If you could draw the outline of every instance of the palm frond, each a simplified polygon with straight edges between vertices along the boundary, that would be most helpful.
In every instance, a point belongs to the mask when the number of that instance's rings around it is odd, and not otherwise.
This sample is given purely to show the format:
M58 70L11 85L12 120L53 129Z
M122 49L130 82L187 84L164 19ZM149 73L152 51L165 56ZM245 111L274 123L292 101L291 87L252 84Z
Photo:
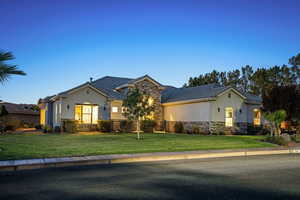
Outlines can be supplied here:
M0 52L0 62L1 62L9 60L13 60L15 58L11 52Z
M0 83L2 83L6 81L10 78L11 75L26 75L26 73L18 69L17 66L7 65L2 64L2 66L0 63Z

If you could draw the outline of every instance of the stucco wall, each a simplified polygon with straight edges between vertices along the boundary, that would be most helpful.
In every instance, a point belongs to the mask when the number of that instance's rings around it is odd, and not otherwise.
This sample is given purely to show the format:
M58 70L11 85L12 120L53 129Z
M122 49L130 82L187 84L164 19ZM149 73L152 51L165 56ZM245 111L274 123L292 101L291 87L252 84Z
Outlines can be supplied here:
M210 102L201 102L197 103L183 104L176 105L164 106L164 119L168 121L210 121Z
M88 87L86 87L75 91L71 93L66 97L61 98L61 119L74 119L75 115L75 105L78 104L85 104L87 103L92 104L96 104L100 107L99 108L98 114L99 113L98 119L102 119L105 114L105 112L109 112L109 106L107 103L107 98L103 95ZM55 113L55 105L53 109Z
M225 108L228 107L232 107L233 109L233 118L234 122L247 122L247 107L245 104L243 99L237 94L231 90L230 90L221 95L222 96L217 97L215 101L212 101L211 112L211 121L224 122L225 120ZM232 94L230 98L228 97L229 93ZM218 111L218 108L220 108L220 111Z
M113 120L120 120L127 119L123 116L122 111L122 101L112 101L111 104L110 112L111 114L110 118ZM112 107L118 107L118 112L116 113L112 112Z

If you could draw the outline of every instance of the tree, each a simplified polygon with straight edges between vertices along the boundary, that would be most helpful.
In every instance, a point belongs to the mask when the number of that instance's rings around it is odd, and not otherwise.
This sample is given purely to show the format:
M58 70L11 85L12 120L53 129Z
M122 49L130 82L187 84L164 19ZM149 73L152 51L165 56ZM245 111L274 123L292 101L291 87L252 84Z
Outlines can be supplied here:
M3 105L1 106L0 107L0 133L3 133L4 131L4 118L7 114L8 116L8 111L6 109L4 105Z
M293 57L289 59L289 64L295 66L300 66L300 52L298 55L294 56Z
M274 112L277 110L283 109L285 110L287 115L285 119L292 121L296 121L300 120L300 90L299 86L295 85L290 85L286 86L278 86L274 87L268 92L263 95L263 107L264 111L269 112Z
M249 92L250 90L251 85L252 83L251 78L253 74L253 68L251 66L247 65L246 66L241 68L242 73L241 78L241 88L243 92Z
M6 64L5 62L9 60L13 60L14 58L14 56L9 52L0 52L0 83L3 83L8 80L11 76L12 75L26 75L26 73L18 69L16 65L14 65Z
M124 113L123 113L125 117L130 120L133 120L137 122L137 138L140 139L140 123L141 119L146 119L154 110L154 105L149 104L150 100L150 96L148 94L140 92L139 89L135 88L129 91L126 97L123 101Z
M280 128L280 124L286 119L286 114L285 110L278 110L274 112L268 112L264 113L264 118L268 120L270 122L271 132L271 136L274 136L274 133L276 136L280 136L281 132Z

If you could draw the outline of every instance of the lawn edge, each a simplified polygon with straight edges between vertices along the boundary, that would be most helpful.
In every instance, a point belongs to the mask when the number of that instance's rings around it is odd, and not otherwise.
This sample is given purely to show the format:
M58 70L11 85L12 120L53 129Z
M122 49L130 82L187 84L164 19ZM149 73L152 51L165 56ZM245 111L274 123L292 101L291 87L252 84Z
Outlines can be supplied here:
M176 160L202 159L209 158L239 157L251 156L260 155L270 155L289 154L300 153L300 148L274 147L269 147L265 148L236 149L216 150L206 150L194 151L172 152L160 152L146 153L124 154L99 155L93 156L68 157L33 159L0 161L0 171L16 171L34 169L74 166L87 165L111 164L126 163L149 162L161 161Z

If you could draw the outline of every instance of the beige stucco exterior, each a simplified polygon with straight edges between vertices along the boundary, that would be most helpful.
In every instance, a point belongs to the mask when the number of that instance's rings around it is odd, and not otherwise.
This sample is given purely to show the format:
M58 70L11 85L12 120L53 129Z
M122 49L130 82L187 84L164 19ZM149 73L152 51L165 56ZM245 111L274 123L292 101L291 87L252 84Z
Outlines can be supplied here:
M210 106L211 106L210 102L197 102L199 103L179 104L164 106L164 119L168 121L210 121Z
M113 120L121 120L126 119L122 113L122 101L112 101L111 103L111 107L110 118ZM118 108L118 112L112 112L112 108L114 107L117 107Z
M225 108L229 107L233 108L233 119L234 123L241 123L239 122L248 123L253 123L253 111L255 108L257 109L261 108L259 104L250 104L245 101L245 98L233 90L229 90L214 98L203 101L200 100L191 102L183 102L176 104L175 103L172 105L164 104L164 119L168 121L189 121L191 122L196 121L211 122L209 121L220 122L225 122ZM228 96L230 93L230 97Z
M107 102L107 97L90 87L86 86L87 87L80 88L76 90L72 91L67 95L66 95L57 100L53 103L53 122L54 126L59 126L61 121L61 119L74 119L75 115L75 105L78 104L94 104L99 106L98 114L99 113L98 119L101 119L103 110L103 107L108 107Z

